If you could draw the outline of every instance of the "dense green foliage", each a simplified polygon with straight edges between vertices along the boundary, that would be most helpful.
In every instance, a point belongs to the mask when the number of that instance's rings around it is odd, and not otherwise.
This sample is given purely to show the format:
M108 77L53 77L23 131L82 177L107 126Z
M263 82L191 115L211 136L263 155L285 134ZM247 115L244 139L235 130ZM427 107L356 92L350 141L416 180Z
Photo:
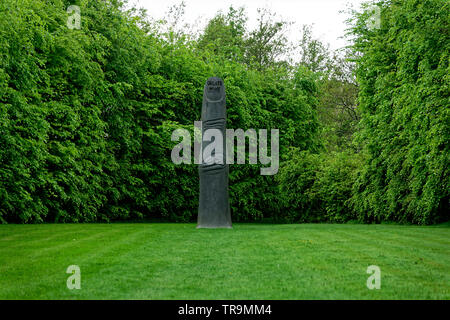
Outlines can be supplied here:
M404 0L400 1L382 1L378 4L381 9L381 23L379 29L370 30L365 25L367 14L356 15L352 32L356 36L354 48L357 64L356 74L360 89L359 98L359 108L362 119L357 137L366 155L367 159L355 184L353 203L359 217L366 221L376 221L389 220L418 223L434 223L449 218L449 169L450 157L449 148L450 100L449 96L450 88L450 41L449 26L450 6L448 1L438 0Z
M265 9L260 11L256 30L247 30L245 10L230 8L228 13L218 13L196 38L180 29L147 21L145 11L125 10L121 1L1 0L0 8L0 221L29 223L46 221L69 222L157 219L192 222L196 217L198 201L198 176L196 164L174 165L171 160L171 132L179 127L193 131L193 121L199 120L204 82L210 75L224 78L227 92L228 128L280 129L280 170L276 176L260 176L259 165L232 165L230 169L230 202L234 221L268 220L297 222L320 221L343 222L354 220L368 222L395 221L425 224L448 219L448 115L449 53L448 3L442 0L381 1L382 27L378 31L366 28L367 13L354 13L353 29L354 41L353 51L357 80L353 76L354 65L339 55L332 56L324 45L312 38L310 29L306 27L298 49L302 57L297 64L288 59L291 50L283 33L288 23ZM68 29L66 7L75 3L81 8L81 29ZM354 132L358 130L356 143L352 143Z
M289 146L312 150L317 144L315 136L318 126L315 108L317 101L313 75L305 69L268 69L263 73L248 68L242 64L225 59L213 51L196 49L191 43L178 39L170 42L164 35L156 33L135 12L122 12L117 4L100 1L81 2L82 28L69 30L66 26L68 2L56 0L52 2L19 0L0 3L1 21L1 119L0 216L2 221L21 222L61 221L66 222L164 217L174 221L185 221L196 217L198 193L197 169L195 165L176 166L171 161L170 152L174 144L170 139L173 130L182 127L193 130L193 120L199 120L203 85L208 76L216 75L224 78L227 88L228 128L278 128L281 132L281 154ZM273 176L260 176L258 165L233 166L230 176L232 207L236 220L251 220L263 217L263 209L278 210L276 182Z
M294 222L345 222L358 219L349 201L352 195L352 187L361 164L360 156L354 153L338 152L333 152L327 155L321 154L315 154L305 151L300 153L295 152L289 160L285 162L278 177L283 200L285 216L280 217L285 221Z

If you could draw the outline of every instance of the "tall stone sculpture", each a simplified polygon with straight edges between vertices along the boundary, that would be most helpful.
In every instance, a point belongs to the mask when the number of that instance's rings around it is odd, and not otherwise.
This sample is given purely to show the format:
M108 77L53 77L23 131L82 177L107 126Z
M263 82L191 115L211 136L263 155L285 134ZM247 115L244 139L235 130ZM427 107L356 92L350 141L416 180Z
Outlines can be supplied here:
M220 130L222 140L215 136L216 142L222 143L222 152L218 153L216 149L210 158L203 157L201 164L199 166L200 190L197 228L231 228L232 226L229 202L228 187L228 178L229 168L225 160L226 150L225 134L226 132L226 102L225 87L222 79L216 77L212 77L207 80L204 88L201 119L202 121L202 134L201 151L203 156L206 147L213 142L205 141L205 132L209 129L218 129L218 133Z

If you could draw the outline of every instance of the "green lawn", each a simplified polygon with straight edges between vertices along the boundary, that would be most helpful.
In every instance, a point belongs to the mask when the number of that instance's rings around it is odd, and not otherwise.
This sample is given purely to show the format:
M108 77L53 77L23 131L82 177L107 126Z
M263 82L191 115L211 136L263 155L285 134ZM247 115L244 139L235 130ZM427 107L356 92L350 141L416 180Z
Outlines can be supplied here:
M355 225L309 224L287 225L235 224L233 229L197 230L194 224L159 224L82 224L0 225L0 299L450 299L450 228L384 225ZM78 265L81 270L81 290L69 290L66 286L68 265ZM370 264L381 268L381 290L369 290L365 284L369 275L365 271Z

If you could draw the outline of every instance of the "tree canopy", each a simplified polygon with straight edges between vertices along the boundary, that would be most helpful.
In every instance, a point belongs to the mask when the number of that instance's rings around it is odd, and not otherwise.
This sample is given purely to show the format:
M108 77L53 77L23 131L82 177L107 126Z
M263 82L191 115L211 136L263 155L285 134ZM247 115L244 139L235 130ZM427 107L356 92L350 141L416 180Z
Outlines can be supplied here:
M375 222L392 221L425 224L448 220L449 107L449 4L443 0L377 1L381 11L381 28L367 28L368 12L353 12L349 26L354 45L340 53L331 53L327 45L314 38L310 26L303 27L301 43L291 45L283 33L291 24L266 9L260 9L257 27L253 30L248 29L245 9L231 7L226 13L220 12L196 35L178 24L183 7L173 8L174 21L151 22L144 10L126 9L122 1L1 0L0 9L0 222L73 222L158 219L173 221L193 221L198 213L198 173L195 164L175 165L171 160L171 132L181 127L193 131L193 122L200 119L203 85L208 77L217 76L224 80L227 94L228 128L280 129L280 172L274 176L260 176L260 165L236 165L230 167L230 199L233 221L332 222ZM76 4L80 8L81 28L67 28L68 6ZM293 53L300 55L298 60L290 58Z

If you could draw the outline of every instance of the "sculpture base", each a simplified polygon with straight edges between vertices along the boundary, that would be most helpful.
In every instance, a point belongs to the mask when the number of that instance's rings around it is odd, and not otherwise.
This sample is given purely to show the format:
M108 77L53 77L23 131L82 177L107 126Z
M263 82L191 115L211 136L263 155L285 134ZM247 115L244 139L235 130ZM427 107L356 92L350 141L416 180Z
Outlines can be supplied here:
M216 164L208 166L199 165L200 185L199 207L198 211L197 228L231 228L232 224L229 201L228 188L228 173L229 169L228 165L221 165Z
M208 229L219 229L217 228L226 229L232 229L232 226L211 226L197 225L197 227L195 228L199 229L203 228Z

